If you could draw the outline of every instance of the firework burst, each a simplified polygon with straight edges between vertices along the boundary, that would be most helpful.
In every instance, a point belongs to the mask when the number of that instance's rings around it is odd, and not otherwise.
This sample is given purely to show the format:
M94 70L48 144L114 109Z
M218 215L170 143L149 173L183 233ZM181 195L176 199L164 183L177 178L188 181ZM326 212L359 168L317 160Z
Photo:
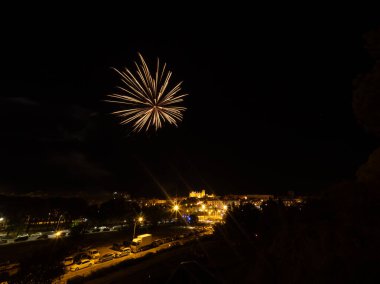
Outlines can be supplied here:
M105 100L109 102L124 105L124 109L111 113L123 119L120 124L131 124L134 132L138 132L143 130L147 131L151 128L157 130L167 123L177 126L183 117L183 113L187 108L179 106L186 94L180 94L182 81L173 87L169 87L169 83L173 72L166 69L166 62L161 69L159 58L157 61L156 73L152 75L142 55L138 53L141 63L135 62L136 72L134 73L126 68L122 71L112 68L121 76L122 86L117 87L119 92L108 95L113 100Z

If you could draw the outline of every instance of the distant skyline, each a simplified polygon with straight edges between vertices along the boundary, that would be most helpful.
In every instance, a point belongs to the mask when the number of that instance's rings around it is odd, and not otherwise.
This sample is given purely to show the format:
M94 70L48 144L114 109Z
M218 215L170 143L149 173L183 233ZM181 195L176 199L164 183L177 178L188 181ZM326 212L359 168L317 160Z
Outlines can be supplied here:
M173 195L185 195L190 191L204 189L217 194L282 193L292 190L297 194L314 193L335 182L354 177L359 166L364 163L377 144L374 137L358 125L352 111L352 92L347 86L347 70L352 78L368 69L371 61L366 54L361 34L377 25L362 23L348 33L355 44L352 53L341 49L340 33L330 22L323 25L305 20L301 24L281 20L263 24L259 21L245 19L231 23L224 18L215 16L213 20L199 18L196 25L175 24L180 31L160 29L125 29L114 23L109 25L99 24L92 18L86 24L74 22L61 28L59 20L46 26L30 23L21 29L2 26L2 38L0 76L0 192L18 194L40 191L56 195L70 195L80 192L97 195L105 192L124 191L136 196L164 196L164 190ZM156 132L134 134L128 127L119 126L117 119L110 114L114 109L104 101L115 89L119 79L110 68L131 67L137 58L137 52L141 52L146 60L154 65L158 56L172 69L174 82L183 81L182 90L190 95L183 101L187 110L178 128L168 126ZM352 59L353 64L350 70L345 69Z

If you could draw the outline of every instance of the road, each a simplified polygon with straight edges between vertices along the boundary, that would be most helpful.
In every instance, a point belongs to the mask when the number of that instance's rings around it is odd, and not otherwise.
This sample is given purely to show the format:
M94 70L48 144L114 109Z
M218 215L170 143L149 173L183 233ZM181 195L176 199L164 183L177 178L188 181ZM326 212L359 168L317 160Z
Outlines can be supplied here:
M247 240L241 240L235 243L227 239L216 236L215 238L201 238L197 241L187 245L181 246L171 250L165 250L159 253L147 257L138 261L122 264L114 269L107 270L107 273L99 273L96 277L92 277L85 279L85 283L94 284L107 284L142 283L146 284L177 283L206 283L210 284L219 283L252 283L254 269L254 264L257 260L255 246Z
M92 280L86 281L86 283L96 284L113 283L151 283L150 279L157 280L152 283L166 283L171 274L176 268L178 263L188 255L192 248L187 246L183 246L172 250L167 250L157 254L152 257L144 259L144 261L126 268L127 269L121 269Z
M115 265L121 262L126 261L132 259L140 258L146 255L147 254L160 252L158 251L169 248L169 244L164 244L157 248L150 249L142 252L136 253L132 253L129 255L124 257L118 258L113 259L113 260L102 263L97 263L90 267L77 271L71 272L73 271L67 271L65 275L61 278L59 282L55 282L58 283L66 283L68 279L78 276L82 276L84 277L88 276L92 273L101 269ZM101 255L102 255L108 252L116 252L106 248L98 248L99 251Z
M126 232L111 231L105 232L83 235L80 240L73 241L68 238L50 239L46 240L26 241L11 243L7 245L0 245L0 263L5 261L18 262L24 258L32 255L36 252L47 249L57 243L66 243L71 245L74 252L77 247L84 247L88 246L95 247L111 247L113 243L119 243L128 240L132 240L132 236L133 232L129 231ZM172 227L158 227L150 231L156 239L171 235L180 233L187 229L181 226L174 226ZM138 232L139 234L148 233L148 231L143 230Z
M11 245L17 243L25 243L37 241L41 241L58 238L55 232L53 231L49 231L45 232L40 232L37 234L31 234L28 238L27 240L17 241L16 242L17 237L11 238L6 238L5 232L0 236L0 240L4 242L0 242L0 246L4 246ZM101 234L111 232L117 232L117 230L108 229L107 231L91 232L86 233L86 235L99 234ZM63 238L67 237L66 232L68 232L68 230L63 230L65 233L65 235L60 237L59 238ZM40 238L43 236L47 236L46 239Z
M121 258L117 258L113 260L107 262L101 263L97 263L90 267L77 271L72 272L68 270L65 275L55 282L54 283L58 284L66 283L69 279L80 276L85 277L89 276L92 272L98 271L105 268L113 266L120 263L128 260L141 258L149 254L156 254L171 248L176 241L170 242L148 250L142 252L136 253L132 253L128 256L123 257ZM101 247L97 247L101 255L110 252L116 252L112 250L107 246L103 246ZM182 245L194 239L196 237L189 237L189 238L178 240L181 246ZM207 231L201 235L212 234L212 231Z

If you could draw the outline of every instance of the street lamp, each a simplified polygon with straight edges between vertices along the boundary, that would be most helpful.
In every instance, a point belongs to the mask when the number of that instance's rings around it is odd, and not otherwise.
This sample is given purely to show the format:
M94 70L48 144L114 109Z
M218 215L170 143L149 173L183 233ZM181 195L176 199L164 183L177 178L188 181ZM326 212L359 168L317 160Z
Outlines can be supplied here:
M141 215L140 218L139 216L136 220L135 218L134 228L133 235L133 240L135 238L135 234L136 226L137 222L138 222L142 223L144 219Z
M177 222L177 213L179 212L180 208L180 206L176 203L175 203L172 208L173 212L175 212L175 217Z

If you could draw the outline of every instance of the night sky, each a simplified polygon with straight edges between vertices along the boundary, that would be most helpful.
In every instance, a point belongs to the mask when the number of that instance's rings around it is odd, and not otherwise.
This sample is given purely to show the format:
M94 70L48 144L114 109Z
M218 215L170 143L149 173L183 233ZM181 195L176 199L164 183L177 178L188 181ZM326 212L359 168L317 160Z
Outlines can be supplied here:
M244 17L238 21L232 21L223 16L208 19L200 17L190 26L187 18L179 22L157 24L152 21L148 29L126 16L125 20L119 17L110 21L100 17L86 18L74 22L70 17L57 19L53 15L48 19L19 26L9 23L1 27L0 104L0 192L9 194L96 195L114 191L124 191L136 196L162 196L162 188L171 194L187 195L190 190L205 189L219 194L236 193L285 193L290 190L300 194L315 193L327 185L345 179L353 178L358 167L365 162L376 145L374 138L358 125L352 111L351 81L358 73L366 71L371 64L363 45L362 33L374 26L367 23L344 29L303 19L296 22L251 20ZM119 120L109 114L115 107L103 101L115 88L119 82L117 74L109 68L131 67L137 57L137 52L141 52L150 65L154 65L157 56L167 63L175 81L184 81L183 90L190 95L185 99L186 113L178 128L168 126L157 132L135 134L127 127L118 124ZM351 43L346 45L346 34Z

